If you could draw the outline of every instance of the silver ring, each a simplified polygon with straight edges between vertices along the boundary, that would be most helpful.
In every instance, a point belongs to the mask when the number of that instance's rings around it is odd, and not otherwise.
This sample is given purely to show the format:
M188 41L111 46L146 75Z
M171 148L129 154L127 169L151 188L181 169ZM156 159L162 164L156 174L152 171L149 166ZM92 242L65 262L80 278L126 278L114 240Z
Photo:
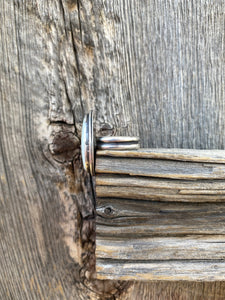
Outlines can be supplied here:
M139 149L140 147L138 143L126 142L122 143L123 142L119 143L97 143L97 149L102 150L132 150Z
M94 142L93 123L93 117L92 110L89 114L85 115L83 122L82 130L81 147L82 160L84 169L88 172L93 176L94 174Z
M139 137L130 137L128 136L124 137L120 136L98 137L95 146L95 140L93 126L93 115L92 110L89 114L85 115L83 122L82 131L81 144L81 148L82 160L84 169L88 172L93 176L95 173L95 148L102 150L135 150L140 148L139 143Z
M107 136L105 137L99 137L97 138L97 142L108 143L118 143L123 142L121 143L126 142L139 142L139 138L138 137L122 136Z

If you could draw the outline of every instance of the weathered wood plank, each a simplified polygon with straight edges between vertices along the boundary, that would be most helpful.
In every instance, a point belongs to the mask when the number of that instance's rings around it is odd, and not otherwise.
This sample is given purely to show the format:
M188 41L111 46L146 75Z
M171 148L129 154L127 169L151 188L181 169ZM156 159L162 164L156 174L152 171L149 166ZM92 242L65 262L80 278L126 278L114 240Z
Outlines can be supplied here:
M212 280L225 278L222 269L225 254L225 205L217 203L225 200L224 162L222 157L224 152L218 156L214 151L202 151L192 150L189 156L189 150L177 151L173 149L167 149L163 151L141 149L137 151L104 151L103 155L98 151L96 163L96 193L97 197L96 240L96 268L98 278L104 278L107 272L107 278L148 280L152 279L175 280ZM209 275L209 270L219 258L219 271ZM156 266L161 269L158 272Z
M219 260L213 261L193 261L189 262L184 260L185 261L155 261L146 263L141 261L136 263L132 262L124 262L121 260L116 261L110 260L104 260L98 259L96 264L97 274L97 278L102 279L106 277L111 279L116 278L122 280L166 280L173 281L177 280L200 281L224 281L225 275L225 262Z
M178 203L141 201L112 198L99 198L96 209L97 213L96 224L97 237L102 236L110 237L114 236L120 238L129 238L144 237L158 235L162 236L173 235L185 235L198 234L209 235L225 234L225 205L222 203Z
M125 261L126 260L135 262L141 259L147 263L151 260L184 260L182 259L191 260L200 260L225 259L225 236L223 235L202 236L196 235L189 235L191 236L177 237L167 237L135 238L135 237L128 239L120 239L116 236L106 237L102 238L97 235L96 244L96 256L100 259L108 259Z
M120 151L116 150L97 150L97 156L103 156L133 158L148 158L166 160L184 161L197 162L225 163L225 150L216 150L188 149L180 149L174 148L176 149L166 148L144 148L137 150L126 150Z
M220 155L215 154L216 151L185 150L179 151L171 149L166 149L162 151L150 149L142 149L130 151L98 151L96 163L96 191L97 197L113 197L142 200L161 201L207 202L221 202L225 200L225 165L221 162L221 158L225 153L224 151L219 151ZM175 154L181 152L183 156ZM162 178L160 183L158 178ZM187 153L191 152L192 156ZM167 160L167 153L169 157ZM159 153L160 159L158 158Z
M133 158L111 157L96 157L96 174L100 173L127 174L134 176L145 176L161 178L182 179L190 180L205 179L225 179L225 165L223 164L206 163L190 162L185 162L170 160L149 159L141 158Z
M171 179L173 180L158 178L154 178L138 176L121 175L113 174L98 174L95 178L97 189L100 186L113 186L120 187L118 186L125 187L141 187L157 189L170 189L183 190L187 193L191 192L193 189L195 193L198 193L198 189L200 192L204 192L204 190L211 191L217 190L221 190L225 189L225 180L181 180Z
M94 272L94 212L92 192L89 179L82 170L80 159L80 130L84 112L92 102L90 81L94 82L92 68L98 64L93 62L94 43L91 36L97 34L91 23L90 16L99 17L98 11L90 13L88 1L83 1L81 6L77 1L69 0L31 1L13 0L0 1L0 14L1 18L0 37L0 149L0 300L39 299L89 299L108 298L121 292L124 283L90 280ZM81 23L87 25L87 32ZM83 91L89 96L84 98ZM103 26L98 31L105 30ZM105 39L103 33L101 42ZM82 28L86 33L82 35Z
M196 191L192 189L192 190L167 189L160 189L140 187L126 187L118 186L120 187L112 186L96 186L96 192L98 197L116 197L120 198L141 200L158 201L165 201L172 202L170 201L185 202L225 202L225 190L200 190L200 189ZM224 184L225 187L225 181Z
M208 282L184 281L136 281L128 290L126 294L121 296L120 300L138 300L142 299L147 300L151 299L158 300L191 300L195 299L202 300L224 300L225 290L225 286L223 281Z

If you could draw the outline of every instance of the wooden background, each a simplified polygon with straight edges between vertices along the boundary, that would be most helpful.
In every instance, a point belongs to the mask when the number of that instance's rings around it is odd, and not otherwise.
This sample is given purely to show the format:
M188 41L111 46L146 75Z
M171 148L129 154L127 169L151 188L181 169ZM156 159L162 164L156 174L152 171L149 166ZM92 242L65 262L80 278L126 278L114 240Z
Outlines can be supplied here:
M90 184L90 178L81 170L79 143L82 120L85 112L94 109L98 134L139 135L143 147L173 147L184 148L225 149L225 111L224 90L225 68L224 60L225 20L225 2L221 0L175 0L122 0L94 0L47 0L6 0L0 2L0 95L1 99L0 118L1 155L0 162L0 214L0 299L224 299L225 283L166 282L143 283L100 281L93 279L95 237L94 226L93 196Z

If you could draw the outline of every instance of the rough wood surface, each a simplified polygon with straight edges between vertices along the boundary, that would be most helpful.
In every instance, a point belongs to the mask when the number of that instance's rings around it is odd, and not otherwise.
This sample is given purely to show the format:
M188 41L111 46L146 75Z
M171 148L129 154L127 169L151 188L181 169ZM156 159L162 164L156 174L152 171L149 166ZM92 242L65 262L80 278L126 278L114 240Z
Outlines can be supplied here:
M219 189L211 190L204 190L198 189L196 192L194 189L190 190L178 189L160 189L140 187L130 187L124 186L126 187L97 186L96 191L98 197L109 197L113 198L115 195L119 198L132 199L142 200L157 201L161 201L194 202L225 202L225 190L217 190Z
M119 299L127 300L134 299L132 300L147 299L161 300L164 299L183 300L190 299L213 300L218 299L223 300L225 292L225 287L223 282L190 282L178 281L172 282L166 281L162 281L142 282L140 281L130 286L126 294Z
M151 149L142 149L133 151L98 151L96 162L96 194L97 198L96 207L96 269L98 278L133 280L190 280L203 280L212 281L225 279L224 269L225 237L225 207L223 203L225 199L224 162L225 152L220 150L207 151L203 150ZM215 273L210 270L216 268Z
M173 235L206 234L225 234L225 204L205 203L177 203L149 201L139 201L126 199L110 198L98 198L97 203L97 216L96 220L97 232L97 240L98 236L132 238L145 236L162 235L160 236Z
M157 1L123 1L55 0L43 1L7 0L0 2L1 27L0 32L0 86L1 104L0 113L1 159L0 165L1 183L0 295L0 299L116 299L224 299L225 283L129 283L130 288L118 282L95 281L91 278L94 262L94 230L93 207L89 178L82 172L79 157L79 141L81 124L84 112L90 109L95 110L98 135L113 134L140 135L142 147L177 147L211 149L224 149L225 144L224 65L224 1Z
M134 239L126 239L124 242L124 238L119 239L116 234L108 239L105 237L99 237L97 241L96 256L100 259L104 259L125 260L129 259L129 262L142 260L142 262L152 260L179 260L188 259L199 260L216 259L225 259L225 236L221 235L201 235L178 237L152 237L150 238L142 237Z
M97 259L97 264L96 269L98 278L103 279L108 278L115 279L115 270L117 271L116 278L123 280L167 280L174 281L172 280L197 281L224 281L225 275L225 262L217 261L209 260L211 261L194 261L190 263L187 261L174 261L176 260L168 261L159 261L161 260L150 262L142 261L134 263L135 262L124 262L120 260L114 262L112 259L106 260Z
M160 159L165 160L184 161L210 163L225 163L225 150L203 150L205 149L198 150L194 149L160 148L154 149L156 148L147 149L149 148L143 148L136 150L125 150L121 151L115 150L97 150L97 157L101 157L104 156L108 157L141 158Z
M181 156L177 160L175 155L170 154L175 158L168 160L166 154L164 158L161 154L161 159L153 157L154 158L147 158L145 148L143 152L144 157L142 157L142 150L138 151L138 154L128 157L124 157L123 151L118 151L117 157L108 155L101 156L101 152L99 151L96 158L96 173L100 173L126 174L133 176L143 176L176 179L192 179L196 180L201 179L225 179L225 164L216 162L216 158L217 154L213 154L213 159L216 163L210 163L211 159L207 157L204 157L204 153L197 155L198 151L194 152L194 159L189 155L182 160ZM155 154L153 149L149 152ZM196 162L196 160L201 160L201 162ZM225 151L223 155L225 158ZM118 156L122 154L123 157Z
M178 190L184 190L185 193L197 193L211 193L209 192L215 193L219 190L223 191L225 187L224 184L224 180L180 180L174 179L172 180L159 178L155 178L136 176L123 175L111 174L100 174L95 178L97 189L101 186L110 187L130 187L128 188L137 187L141 187L157 189ZM167 192L170 193L170 191Z
M95 253L94 206L90 177L82 171L80 156L80 130L84 112L91 103L92 97L84 97L82 92L91 90L92 67L99 67L97 62L93 63L94 41L87 36L95 35L95 30L88 25L89 16L96 14L90 7L91 3L86 1L83 7L78 1L12 1L0 1L1 26L0 33L0 93L1 97L0 120L0 176L1 180L0 189L0 236L0 299L100 299L113 298L126 290L127 283L94 280Z

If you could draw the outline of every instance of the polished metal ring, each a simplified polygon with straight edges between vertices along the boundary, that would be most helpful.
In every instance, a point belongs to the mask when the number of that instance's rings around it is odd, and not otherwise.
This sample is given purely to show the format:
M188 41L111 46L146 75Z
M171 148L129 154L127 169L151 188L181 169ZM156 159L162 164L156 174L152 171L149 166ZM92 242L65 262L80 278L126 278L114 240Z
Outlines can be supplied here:
M134 150L140 148L139 141L139 137L119 136L115 136L99 137L95 141L93 126L93 115L92 110L89 114L85 115L83 122L82 131L81 146L82 160L84 168L89 173L93 176L95 173L95 148L101 150Z
M93 177L94 173L94 157L95 145L93 127L93 115L92 111L84 117L82 129L81 148L82 159L83 165L85 170L91 174Z

